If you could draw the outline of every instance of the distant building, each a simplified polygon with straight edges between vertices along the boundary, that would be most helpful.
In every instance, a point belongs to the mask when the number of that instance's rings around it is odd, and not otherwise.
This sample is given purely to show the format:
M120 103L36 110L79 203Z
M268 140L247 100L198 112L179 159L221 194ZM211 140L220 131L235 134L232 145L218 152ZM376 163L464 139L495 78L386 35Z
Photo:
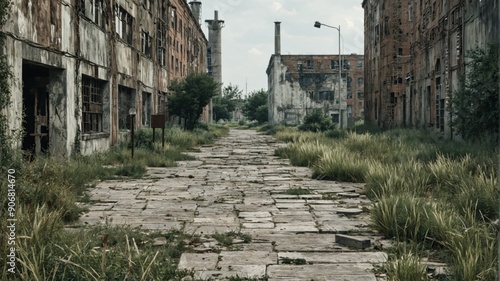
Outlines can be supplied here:
M350 125L357 119L363 118L364 112L364 59L363 55L350 54L341 56L340 68L342 76L342 86L339 92L339 55L280 55L280 25L276 22L275 47L275 54L272 55L266 72L268 76L269 112L269 122L273 124L294 125L301 124L304 117L314 109L319 108L332 117L333 121L343 127Z
M452 118L450 96L458 88L458 77L466 71L468 63L464 56L468 50L478 47L485 47L488 42L499 42L500 37L498 8L499 0L464 1L458 0L418 0L364 0L362 4L365 14L365 121L385 128L402 127L432 128L439 134L451 139L454 133L450 123Z
M128 111L136 111L135 126L150 126L150 115L165 113L165 99L169 84L173 79L183 77L190 72L205 72L207 41L199 24L199 20L184 0L149 0L139 1L115 0L113 7L106 0L79 0L69 3L57 1L15 1L11 8L11 17L2 31L7 37L4 51L15 75L11 82L12 94L12 104L6 114L9 119L10 129L17 131L23 130L24 135L19 146L35 153L46 151L52 154L68 155L77 148L84 154L105 150L118 141L122 131L127 132L131 125Z

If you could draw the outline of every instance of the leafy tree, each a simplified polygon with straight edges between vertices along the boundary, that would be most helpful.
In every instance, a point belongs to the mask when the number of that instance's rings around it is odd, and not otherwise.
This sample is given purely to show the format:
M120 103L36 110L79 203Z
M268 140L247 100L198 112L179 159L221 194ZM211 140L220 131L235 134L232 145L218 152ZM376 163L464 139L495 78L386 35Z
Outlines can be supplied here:
M334 129L334 125L331 118L323 112L323 110L316 108L311 113L307 114L304 118L303 124L299 125L299 130L305 131L322 132Z
M254 120L260 123L268 122L268 104L267 106L268 98L268 93L262 89L257 91L252 92L246 101L243 107L243 114L250 120Z
M453 95L452 99L454 119L452 120L452 124L464 139L470 139L484 135L494 136L498 137L499 121L499 113L498 98L499 92L498 58L500 54L498 44L491 44L485 49L475 48L467 53L466 57L471 58L470 64L470 70L464 76L460 77L459 89Z
M217 93L218 83L214 81L212 77L204 73L194 73L187 75L183 80L174 80L168 89L173 92L168 97L167 101L169 114L180 117L184 119L184 128L188 130L193 130L198 122L204 108Z
M237 103L241 98L242 91L235 85L229 84L231 85L226 86L223 90L222 96L217 96L213 101L214 120L220 120L222 119L227 120L231 119L232 115L231 114L236 108Z

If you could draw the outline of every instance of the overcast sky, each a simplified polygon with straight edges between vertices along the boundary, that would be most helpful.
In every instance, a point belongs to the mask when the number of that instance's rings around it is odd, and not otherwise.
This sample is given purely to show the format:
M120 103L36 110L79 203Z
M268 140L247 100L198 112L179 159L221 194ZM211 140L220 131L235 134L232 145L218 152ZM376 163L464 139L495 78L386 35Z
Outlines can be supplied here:
M214 18L214 10L219 10L219 19L225 20L225 26L222 30L222 72L224 85L233 84L238 85L243 93L261 89L267 90L267 76L265 72L270 58L274 51L274 21L281 21L281 54L338 54L338 34L337 30L323 26L319 29L314 27L314 22L317 21L340 28L343 39L342 54L348 54L352 53L363 54L364 45L363 32L364 30L362 0L200 0L202 4L203 29L208 39L208 31L205 20Z

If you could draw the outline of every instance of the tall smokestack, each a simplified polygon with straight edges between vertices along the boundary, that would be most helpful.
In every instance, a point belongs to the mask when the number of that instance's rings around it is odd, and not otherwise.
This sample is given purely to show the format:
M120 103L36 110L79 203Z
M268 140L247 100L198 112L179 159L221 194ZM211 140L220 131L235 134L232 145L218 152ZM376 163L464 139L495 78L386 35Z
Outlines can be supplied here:
M280 40L280 23L282 22L275 22L275 55L280 55L280 49L281 45Z
M221 37L221 30L224 26L224 21L219 19L218 11L214 11L214 19L205 21L208 25L208 35L207 58L207 68L208 72L219 85L218 94L221 95L222 91L222 75L221 44L222 46ZM213 110L212 103L210 103L210 115L209 117L212 123L213 117Z
M189 3L192 12L199 24L201 24L201 2L199 1L193 1L189 2Z

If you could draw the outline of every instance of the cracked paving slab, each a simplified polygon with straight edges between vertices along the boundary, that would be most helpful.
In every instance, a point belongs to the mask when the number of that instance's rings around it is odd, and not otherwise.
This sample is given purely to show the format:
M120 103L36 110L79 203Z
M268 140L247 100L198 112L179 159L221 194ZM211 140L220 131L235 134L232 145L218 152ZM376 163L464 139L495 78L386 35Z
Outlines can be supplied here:
M248 234L253 239L249 243L233 240L234 245L225 249L216 248L216 242L203 243L192 252L182 253L178 268L195 270L195 280L222 280L230 277L251 278L265 278L269 280L357 280L361 281L384 280L373 273L374 265L385 263L387 255L372 248L362 250L349 248L335 243L335 233L354 233L372 240L380 239L374 231L370 230L368 215L365 210L371 203L362 193L364 185L311 179L311 172L308 168L291 166L289 160L274 156L274 150L287 145L278 142L271 136L264 135L252 130L231 130L228 136L217 140L215 144L201 146L198 152L189 152L197 160L180 162L177 168L148 168L148 175L144 179L117 181L103 181L90 191L90 203L86 204L88 211L80 219L80 224L89 225L109 224L116 225L128 225L146 230L167 231L172 229L181 230L190 235L196 234L203 235L231 232ZM309 194L299 195L286 194L289 189L307 189Z

